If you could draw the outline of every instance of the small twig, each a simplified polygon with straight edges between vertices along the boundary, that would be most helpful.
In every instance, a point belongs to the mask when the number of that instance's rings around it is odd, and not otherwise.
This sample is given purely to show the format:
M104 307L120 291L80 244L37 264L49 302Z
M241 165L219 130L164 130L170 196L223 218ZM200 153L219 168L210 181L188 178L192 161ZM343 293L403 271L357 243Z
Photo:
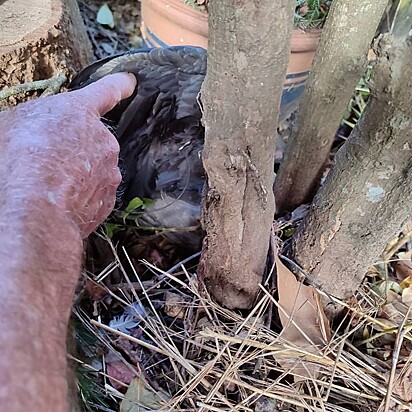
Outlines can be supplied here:
M376 370L377 373L386 373L388 368L386 367L388 366L386 362L378 363L381 361L380 360L372 357L363 353L354 345L347 340L344 340L345 344L358 358L363 360L366 363L372 368ZM383 367L384 364L386 368Z
M383 256L383 263L386 263L398 250L412 238L412 231L408 231L408 232L404 234L392 245L389 248L384 251Z
M42 97L47 95L56 94L60 89L63 84L67 81L67 76L63 73L58 73L57 75L49 79L41 80L20 84L6 88L0 91L0 101L21 93L25 93L31 91L44 90Z
M392 361L392 365L388 383L388 388L385 400L384 408L384 412L388 412L389 410L396 373L396 370L399 357L400 350L405 336L411 329L411 327L406 327L406 322L412 307L412 305L410 305L399 328L393 352Z
M47 87L41 95L41 97L45 97L51 95L57 94L60 90L63 84L67 82L68 79L64 73L58 73L58 74L50 79L48 79L49 83L48 87Z
M180 268L190 261L200 256L202 252L198 252L190 256L179 262L167 271L168 274L172 274L173 273Z
M363 345L369 343L378 338L386 335L394 333L399 332L399 327L397 326L395 327L387 328L380 332L378 332L370 337L359 342L359 345ZM404 325L409 331L412 327L412 323L408 323Z
M128 291L134 290L139 292L143 291L139 282L132 282L128 283L126 282L124 283L115 284L111 285L105 287L114 292L119 290ZM144 288L149 289L153 287L153 286L157 284L157 282L151 281L142 281Z
M333 366L332 369L330 377L328 379L329 383L327 387L326 388L326 393L323 399L324 402L328 402L331 393L332 387L332 383L337 373L339 358L340 360L345 344L345 339L343 339L340 344L338 348L338 351L336 355L336 361Z

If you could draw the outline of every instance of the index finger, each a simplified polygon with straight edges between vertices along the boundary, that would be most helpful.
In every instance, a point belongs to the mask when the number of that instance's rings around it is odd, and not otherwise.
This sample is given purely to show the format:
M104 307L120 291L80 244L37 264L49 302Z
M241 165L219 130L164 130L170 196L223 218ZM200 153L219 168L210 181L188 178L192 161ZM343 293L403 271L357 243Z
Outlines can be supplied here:
M132 95L137 83L134 75L129 73L118 73L106 76L103 78L81 89L73 92L81 96L85 99L90 102L91 106L96 109L100 116L102 116L112 109L122 100Z

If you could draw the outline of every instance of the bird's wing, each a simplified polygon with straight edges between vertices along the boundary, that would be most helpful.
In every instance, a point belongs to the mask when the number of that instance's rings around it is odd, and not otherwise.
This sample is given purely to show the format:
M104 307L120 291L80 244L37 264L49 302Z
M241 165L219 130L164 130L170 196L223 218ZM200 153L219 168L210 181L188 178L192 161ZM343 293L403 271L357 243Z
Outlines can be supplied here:
M90 65L82 70L72 81L69 86L70 89L75 89L83 87L107 75L126 71L131 72L137 75L146 68L150 71L155 67L163 67L166 72L167 68L194 75L199 74L205 75L206 71L206 52L203 48L191 46L173 46L166 48L159 48L137 49L102 59ZM153 73L149 78L156 81L159 77Z
M106 115L108 124L113 125L121 147L120 155L124 174L123 190L126 201L136 196L145 197L150 196L155 189L159 174L166 173L160 182L167 180L167 173L172 173L172 168L167 171L169 164L174 162L171 146L182 145L192 137L197 139L199 133L204 134L200 123L201 113L197 101L197 97L206 72L206 51L201 48L186 46L177 46L168 48L135 50L101 60L89 66L73 79L70 88L74 89L83 87L107 75L119 72L131 72L137 77L136 89L132 96L122 102Z

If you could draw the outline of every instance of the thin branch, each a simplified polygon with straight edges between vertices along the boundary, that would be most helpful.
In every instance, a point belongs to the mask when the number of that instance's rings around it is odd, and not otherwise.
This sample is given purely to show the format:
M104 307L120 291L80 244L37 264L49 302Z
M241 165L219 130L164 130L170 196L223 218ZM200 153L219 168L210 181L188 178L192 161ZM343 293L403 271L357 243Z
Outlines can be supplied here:
M63 73L58 73L57 75L49 79L41 80L20 84L6 88L0 91L0 101L4 100L10 97L18 94L25 93L31 91L44 90L42 97L50 95L55 94L59 91L62 85L67 81L67 76Z

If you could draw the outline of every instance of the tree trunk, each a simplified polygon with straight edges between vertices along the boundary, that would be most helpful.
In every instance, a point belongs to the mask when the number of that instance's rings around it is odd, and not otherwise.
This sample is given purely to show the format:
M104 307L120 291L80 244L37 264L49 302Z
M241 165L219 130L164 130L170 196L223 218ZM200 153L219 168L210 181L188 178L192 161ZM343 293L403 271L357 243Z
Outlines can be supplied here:
M366 69L368 50L386 6L389 0L334 0L323 33L304 94L301 99L297 120L297 128L293 131L282 163L275 181L274 189L278 216L291 211L301 204L312 200L321 178L325 163L328 158L334 138L343 114L360 78Z
M241 0L213 0L209 9L209 41L208 70L202 93L206 134L203 161L208 178L203 215L203 222L206 233L200 268L200 273L212 295L222 304L230 308L248 308L254 303L264 271L274 210L274 202L272 188L276 130L279 104L288 61L294 4L294 0L263 0L259 1Z
M7 86L51 78L59 72L65 73L68 77L78 71L92 60L92 50L78 8L76 0L17 0L0 2L0 89ZM17 103L13 96L9 101L9 105Z
M343 148L337 153L334 166L322 188L316 196L306 219L292 242L293 257L314 276L327 292L340 298L345 298L355 291L368 269L376 260L392 236L411 218L412 210L412 44L410 35L407 41L396 40L390 35L384 35L377 52L379 60L373 72L372 83L374 87L368 104L361 119Z

